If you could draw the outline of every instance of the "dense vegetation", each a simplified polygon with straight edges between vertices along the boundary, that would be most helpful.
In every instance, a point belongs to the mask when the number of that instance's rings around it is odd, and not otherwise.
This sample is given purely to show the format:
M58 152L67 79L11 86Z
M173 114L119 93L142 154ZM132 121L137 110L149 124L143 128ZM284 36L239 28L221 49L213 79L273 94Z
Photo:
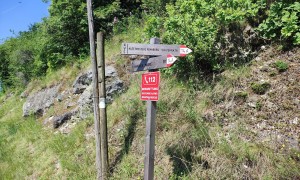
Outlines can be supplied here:
M232 58L225 56L222 50L226 44L226 34L240 30L250 23L261 35L260 39L274 40L287 45L300 45L300 3L287 0L282 0L274 2L263 0L234 0L230 1L220 0L215 1L205 0L190 1L184 0L162 0L156 1L144 0L140 1L132 0L111 0L109 1L94 1L95 31L104 31L109 35L125 31L130 21L146 21L145 33L148 37L157 36L162 38L164 43L177 44L185 44L192 48L194 52L188 59L189 63L179 63L169 73L190 71L188 76L200 70L215 71L221 71L225 65L234 65L246 61L250 58ZM0 47L1 61L0 78L4 88L24 86L30 79L42 76L69 63L80 63L88 54L88 37L86 5L85 0L66 1L62 0L53 0L49 9L50 15L41 22L30 26L28 31L19 33L18 37L8 39ZM252 48L256 48L260 44L256 43Z
M256 28L256 32L262 35L256 39L268 41L272 40L281 43L285 46L300 45L300 3L289 0L268 1L264 0L219 0L215 1L205 0L188 1L184 0L162 0L156 1L144 0L140 1L132 0L110 0L108 1L94 1L95 30L103 31L110 35L125 31L131 21L145 22L146 26L144 30L147 37L156 36L161 37L164 43L174 44L179 43L188 45L195 52L188 59L189 63L179 63L168 73L192 72L184 76L197 75L200 70L221 72L225 66L234 65L248 61L251 56L244 58L230 58L220 50L226 50L227 33L240 31L248 24ZM88 42L88 35L86 5L85 0L53 0L49 9L50 15L41 22L30 26L28 31L22 32L15 38L9 38L0 47L1 60L0 79L4 88L25 86L30 79L40 77L51 71L70 63L80 63L87 56ZM252 48L257 48L260 43L255 43Z

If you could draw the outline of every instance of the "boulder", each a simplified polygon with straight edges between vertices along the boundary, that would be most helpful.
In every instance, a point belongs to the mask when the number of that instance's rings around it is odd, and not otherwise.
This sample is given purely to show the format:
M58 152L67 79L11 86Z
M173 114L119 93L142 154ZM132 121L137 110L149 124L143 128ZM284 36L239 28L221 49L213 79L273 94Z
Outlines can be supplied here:
M73 84L73 94L82 94L87 87L92 83L92 71L90 70L87 72L82 74L77 77ZM116 78L118 75L116 69L112 66L106 66L105 69L105 74L106 78Z
M116 69L112 66L106 66L105 69L105 74L106 78L113 77L119 76L118 75Z
M117 93L121 93L124 89L123 85L124 85L122 80L121 80L117 78L115 79L113 80L115 81L107 82L106 87L106 99L107 103L109 103L113 101L113 95Z
M81 95L79 98L78 103L79 113L79 117L82 119L89 117L87 116L93 112L93 101L92 97L93 93L93 86L91 85L89 85Z
M77 110L73 110L73 111L62 114L64 115L57 116L53 118L53 128L57 128L64 123L71 119L73 115L75 115L77 112Z
M42 116L46 111L47 109L53 105L57 96L59 89L60 86L59 85L57 86L52 86L54 87L44 89L33 94L29 96L23 106L23 115L24 117L28 116L32 113L33 114Z
M86 88L91 84L92 80L92 71L89 71L85 73L78 76L74 82L73 85L73 94L79 94L83 93Z
M124 86L123 81L118 78L118 76L117 72L115 68L111 66L107 66L105 74L106 78L106 102L108 103L112 102L113 98L113 94L120 93L124 90ZM82 119L88 118L86 117L93 112L93 98L92 100L93 92L93 86L91 83L83 92L80 96L78 101L79 113L79 117Z

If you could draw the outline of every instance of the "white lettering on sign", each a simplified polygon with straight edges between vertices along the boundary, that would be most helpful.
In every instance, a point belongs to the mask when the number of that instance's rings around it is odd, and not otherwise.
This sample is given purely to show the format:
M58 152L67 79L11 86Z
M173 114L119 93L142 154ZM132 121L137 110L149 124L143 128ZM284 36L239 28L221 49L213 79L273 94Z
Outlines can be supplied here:
M190 53L192 52L192 50L188 48L184 45L181 45L180 48L180 56L185 56Z
M169 67L173 65L177 59L177 58L172 55L173 54L168 54L167 57L167 67Z
M191 50L184 45L176 45L156 44L147 44L129 43L122 43L121 50L122 48L122 54L128 54L143 55L158 56L162 56L166 55L170 53L174 55L172 56L184 56L193 51L191 51Z
M159 72L148 72L150 73L146 73L142 74L142 79L141 96L141 100L145 100L158 101L159 90L160 74Z

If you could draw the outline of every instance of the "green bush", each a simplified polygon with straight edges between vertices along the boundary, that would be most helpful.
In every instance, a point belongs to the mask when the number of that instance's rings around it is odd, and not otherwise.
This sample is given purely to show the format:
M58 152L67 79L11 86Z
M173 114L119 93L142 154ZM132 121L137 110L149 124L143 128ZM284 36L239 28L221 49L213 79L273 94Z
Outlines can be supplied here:
M214 1L202 0L193 1L183 0L178 0L173 4L166 4L166 10L167 12L166 17L159 17L159 19L151 18L147 20L146 32L149 37L159 35L162 37L164 43L171 44L182 44L186 45L193 50L193 53L188 56L184 61L178 61L172 68L173 73L180 73L185 76L194 72L199 74L199 70L221 72L226 63L224 59L220 54L220 47L218 47L219 42L223 40L222 37L229 31L229 27L233 27L237 24L240 24L248 18L254 17L263 5L263 1L258 1L254 3L250 0L218 0Z
M274 64L276 68L279 72L283 72L287 70L289 66L288 65L287 63L280 60L279 60L274 63Z
M271 84L267 82L262 82L264 83L253 83L251 86L252 89L254 93L262 95L263 94L265 94L267 90L271 87Z
M238 101L242 101L242 102L246 100L248 97L248 93L243 91L239 92L236 92L234 96L234 99Z
M154 0L156 1L152 0L142 0L142 8L147 12L155 14L159 14L161 15L165 13L165 8L167 3L173 3L177 0Z
M267 15L268 15L267 19L262 23L259 25L258 30L261 34L263 38L268 39L274 39L276 38L281 39L287 41L292 41L294 45L300 45L300 4L299 2L295 2L288 0L280 0L282 1L275 2L271 5Z

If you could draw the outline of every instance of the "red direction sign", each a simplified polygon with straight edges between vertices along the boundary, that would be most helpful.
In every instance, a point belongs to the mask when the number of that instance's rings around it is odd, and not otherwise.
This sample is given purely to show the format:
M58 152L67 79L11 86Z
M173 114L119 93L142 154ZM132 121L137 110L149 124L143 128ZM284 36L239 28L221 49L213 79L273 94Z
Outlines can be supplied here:
M193 51L184 45L180 45L180 56L183 57L192 52Z
M150 72L142 74L142 79L141 94L140 99L144 101L150 100L151 101L158 101L159 91L160 77L160 73L159 71L157 72Z

